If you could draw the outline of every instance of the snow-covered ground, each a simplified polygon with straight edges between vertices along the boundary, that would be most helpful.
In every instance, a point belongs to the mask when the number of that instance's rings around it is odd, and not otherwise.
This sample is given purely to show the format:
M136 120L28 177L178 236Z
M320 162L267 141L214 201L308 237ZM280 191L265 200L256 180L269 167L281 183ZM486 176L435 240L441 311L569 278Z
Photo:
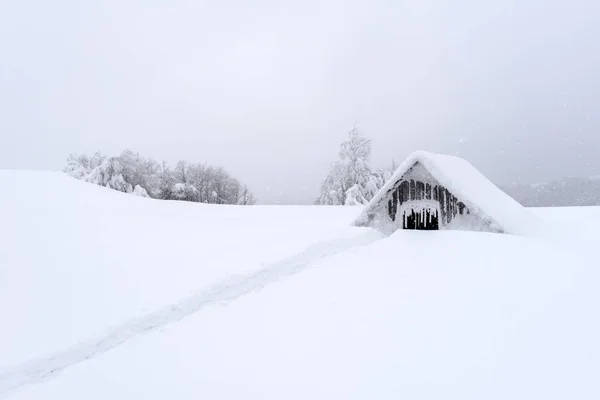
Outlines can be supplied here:
M369 229L349 226L361 209L338 207L213 206L192 203L164 202L131 196L77 181L57 173L0 171L3 194L0 198L0 399L104 399L108 398L181 399L278 399L282 398L389 399L533 399L599 399L600 353L600 324L595 316L600 297L597 293L600 208L535 209L548 228L540 236L530 237L464 232L398 232L386 238Z

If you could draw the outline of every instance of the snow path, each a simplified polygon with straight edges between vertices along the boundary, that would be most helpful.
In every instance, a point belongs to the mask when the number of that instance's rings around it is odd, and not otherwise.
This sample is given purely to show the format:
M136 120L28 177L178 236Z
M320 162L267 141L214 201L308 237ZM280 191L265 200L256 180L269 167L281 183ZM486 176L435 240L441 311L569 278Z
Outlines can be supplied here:
M0 370L0 399L5 398L19 389L46 381L55 377L64 370L72 366L96 357L114 348L139 335L155 331L195 313L212 304L236 299L249 293L257 291L270 284L299 273L320 259L342 253L356 247L369 245L384 236L374 231L370 231L354 237L321 242L307 247L303 252L270 264L257 271L227 279L178 302L156 311L134 319L113 328L100 338L80 343L51 355L39 359L35 359L13 367Z

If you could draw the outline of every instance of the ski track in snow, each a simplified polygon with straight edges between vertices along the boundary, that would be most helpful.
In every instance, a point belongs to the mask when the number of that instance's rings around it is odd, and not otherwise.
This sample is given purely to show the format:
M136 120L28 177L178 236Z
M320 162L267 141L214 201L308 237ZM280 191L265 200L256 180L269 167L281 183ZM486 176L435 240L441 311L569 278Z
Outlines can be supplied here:
M369 245L384 236L372 231L354 237L333 240L314 244L298 254L273 263L257 271L227 279L176 303L129 321L113 328L102 337L92 340L86 341L43 358L35 359L17 366L0 370L0 398L6 398L17 390L52 379L67 368L98 356L140 335L155 331L195 313L212 304L236 299L249 293L257 291L270 284L282 279L299 273L320 259L338 254L356 247Z

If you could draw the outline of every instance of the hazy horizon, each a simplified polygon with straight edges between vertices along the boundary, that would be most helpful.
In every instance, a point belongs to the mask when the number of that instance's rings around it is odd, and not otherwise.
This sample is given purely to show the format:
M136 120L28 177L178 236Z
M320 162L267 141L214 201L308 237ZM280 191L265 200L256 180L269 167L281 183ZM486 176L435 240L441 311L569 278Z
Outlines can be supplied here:
M419 149L463 156L497 184L542 182L571 176L582 177L600 175L600 82L596 76L600 68L598 45L600 4L591 0L477 2L473 1L365 2L279 2L264 0L248 3L235 0L218 3L181 0L170 2L131 0L97 2L10 0L0 4L0 110L0 168L62 169L69 153L94 152L116 155L126 148L157 160L205 162L224 167L252 189L260 203L311 203L318 195L320 184L354 122L373 142L372 167L385 167Z

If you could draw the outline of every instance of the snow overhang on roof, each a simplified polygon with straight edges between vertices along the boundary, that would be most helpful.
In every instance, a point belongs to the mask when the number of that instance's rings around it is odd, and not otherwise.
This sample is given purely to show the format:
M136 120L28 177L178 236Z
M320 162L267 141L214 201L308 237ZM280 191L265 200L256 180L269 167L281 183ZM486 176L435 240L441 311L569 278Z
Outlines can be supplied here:
M531 232L536 220L532 212L528 210L497 187L468 162L458 157L438 154L421 151L417 151L409 156L398 168L393 175L366 206L355 221L355 225L363 226L369 219L369 215L377 211L388 193L416 163L420 163L436 180L467 206L470 211L490 221L505 233L525 235Z

